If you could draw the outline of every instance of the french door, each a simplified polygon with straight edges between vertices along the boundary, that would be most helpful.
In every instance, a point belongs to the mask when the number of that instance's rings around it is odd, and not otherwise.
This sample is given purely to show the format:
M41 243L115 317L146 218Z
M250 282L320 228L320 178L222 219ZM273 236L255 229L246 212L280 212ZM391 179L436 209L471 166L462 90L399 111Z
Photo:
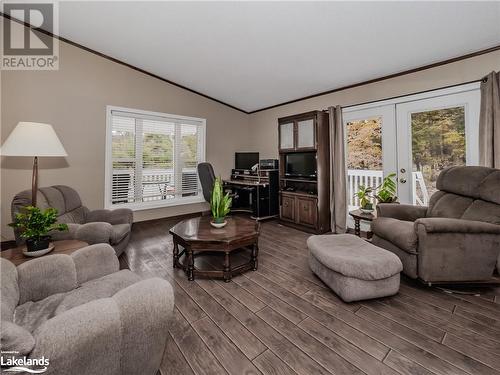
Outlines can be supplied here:
M374 189L381 183L384 176L397 172L396 140L395 106L380 106L366 109L344 112L343 117L345 128L347 156L346 154L348 181L347 185L349 202L348 207L349 211L360 206L356 193L361 186L368 186Z
M422 205L427 205L430 197L435 190L437 177L444 168L454 165L477 165L479 156L478 147L478 132L480 97L478 86L473 84L456 88L439 90L431 93L413 95L404 98L343 109L343 114L346 138L349 210L360 206L355 194L361 185L376 187L389 173L396 173L399 202L404 203Z
M396 105L398 170L398 194L401 202L423 205L427 205L429 198L436 190L436 181L440 172L447 167L461 165L477 165L479 161L478 141L480 96L478 91L468 91L459 93L408 102Z

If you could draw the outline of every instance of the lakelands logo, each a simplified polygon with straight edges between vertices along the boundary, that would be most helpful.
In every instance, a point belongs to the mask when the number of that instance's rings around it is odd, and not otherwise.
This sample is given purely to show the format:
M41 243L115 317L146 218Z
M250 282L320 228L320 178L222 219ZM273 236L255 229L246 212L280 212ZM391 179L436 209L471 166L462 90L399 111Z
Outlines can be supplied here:
M2 12L5 16L3 20L3 30L1 68L5 70L58 70L58 60L59 46L58 39L51 36L53 34L57 35L58 29L58 10L57 3L47 1L39 2L33 1L27 2L18 1L14 2L3 2Z
M2 368L2 372L9 372L16 373L20 372L34 374L41 374L46 372L48 368L49 364L49 359L43 356L40 358L28 358L24 356L19 358L18 354L20 353L14 351L12 352L2 351L0 358L0 364Z

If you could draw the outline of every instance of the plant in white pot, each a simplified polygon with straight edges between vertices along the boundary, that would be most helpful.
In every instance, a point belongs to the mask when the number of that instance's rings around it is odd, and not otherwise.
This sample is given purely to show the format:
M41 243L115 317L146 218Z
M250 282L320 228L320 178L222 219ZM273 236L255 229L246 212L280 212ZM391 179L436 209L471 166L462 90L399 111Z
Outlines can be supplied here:
M232 200L228 193L224 194L222 181L220 177L217 177L214 183L210 203L212 218L211 225L217 228L223 228L227 223L225 219L226 216L230 211Z
M57 210L54 208L48 208L42 212L39 207L29 206L24 207L22 212L16 214L13 222L8 225L20 231L20 237L26 240L27 252L38 252L49 249L50 241L50 232L55 231L64 231L68 230L67 224L57 223Z
M373 204L371 200L371 193L373 192L373 188L372 187L368 187L364 185L360 185L358 190L354 196L358 198L360 202L360 210L365 213L369 213L373 211Z

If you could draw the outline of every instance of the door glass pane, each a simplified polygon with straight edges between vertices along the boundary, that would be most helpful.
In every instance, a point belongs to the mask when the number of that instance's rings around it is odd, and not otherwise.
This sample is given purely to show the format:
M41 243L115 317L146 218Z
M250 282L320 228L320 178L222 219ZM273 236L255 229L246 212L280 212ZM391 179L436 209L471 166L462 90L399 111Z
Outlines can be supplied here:
M383 176L382 153L382 118L380 117L366 119L347 122L347 156L348 178L349 209L351 210L360 207L359 199L355 195L361 185L368 186L374 188L381 183Z
M465 107L454 107L443 109L412 113L411 118L412 152L413 176L412 188L413 204L422 205L427 205L429 197L436 191L436 181L439 174L446 167L466 164L465 119Z
M284 124L280 124L280 148L282 149L286 149L293 148L294 144L293 143L293 123L288 123Z
M297 124L297 130L298 134L297 145L298 148L310 148L314 147L314 119L308 119L310 120L300 121Z

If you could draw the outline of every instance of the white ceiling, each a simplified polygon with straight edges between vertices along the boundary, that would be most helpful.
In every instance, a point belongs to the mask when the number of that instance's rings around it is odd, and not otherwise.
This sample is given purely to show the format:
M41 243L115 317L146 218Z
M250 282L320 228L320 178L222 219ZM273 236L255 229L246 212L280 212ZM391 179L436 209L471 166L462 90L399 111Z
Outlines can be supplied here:
M251 111L317 93L395 73L495 46L500 44L500 2L224 2L152 2L135 1L131 2L60 2L60 35L88 47L247 111Z

